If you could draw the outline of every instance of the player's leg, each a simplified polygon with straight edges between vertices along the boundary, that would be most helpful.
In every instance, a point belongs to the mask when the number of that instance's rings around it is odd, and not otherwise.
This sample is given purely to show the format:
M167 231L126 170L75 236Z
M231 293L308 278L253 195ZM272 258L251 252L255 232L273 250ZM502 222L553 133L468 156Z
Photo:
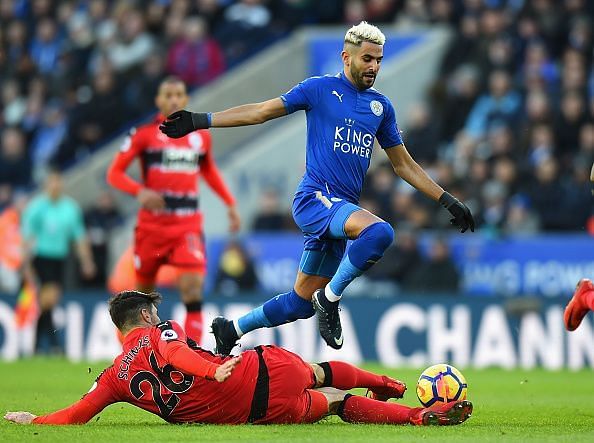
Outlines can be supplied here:
M327 397L329 413L337 414L343 421L355 423L396 424L434 425L452 425L459 424L466 420L472 413L472 405L469 401L453 402L443 405L426 408L413 408L395 403L385 402L389 398L401 398L407 388L403 383L385 376L380 376L343 362L333 361L311 365L314 376L316 389ZM370 398L347 394L344 390L348 390L357 387L367 387L374 395ZM322 410L322 407L311 407L315 410ZM336 390L327 391L328 387L332 387ZM312 403L317 399L312 396Z
M134 231L134 238L132 250L132 261L134 269L134 285L136 290L146 293L150 293L155 290L156 276L165 256L168 253L167 244L163 242L163 238L157 230L137 226ZM123 256L115 267L127 267L129 263ZM123 344L125 339L120 330L116 328L116 334L120 343ZM123 287L114 291L114 293L124 290L130 289L130 287ZM122 272L127 274L127 270ZM127 250L124 255L128 253Z
M407 424L420 425L457 425L469 418L472 412L472 404L468 401L451 402L445 405L435 406L430 408L412 407L395 403L382 402L370 398L348 394L347 392L332 388L320 388L312 390L307 390L306 393L309 397L309 408L300 423L311 423L319 420L327 415L338 415L343 421L351 423L376 424L392 424L403 425Z
M260 346L257 352L261 353L268 374L268 394L266 415L255 422L260 424L285 423L307 423L314 422L328 414L328 402L321 394L309 395L312 393L317 394L312 389L316 383L312 365L304 361L300 356L278 346ZM344 392L340 399L344 398ZM316 398L321 401L315 402Z
M308 399L309 407L300 422L301 423L314 423L329 415L336 415L341 404L347 393L334 388L319 388L317 389L307 389L304 394Z
M311 318L315 313L311 301L312 293L317 289L326 285L338 267L344 247L342 243L335 240L321 240L306 236L305 247L300 263L299 269L293 289L290 291L276 296L236 320L230 321L220 317L213 320L212 331L215 337L217 352L224 355L228 355L240 337L253 330L265 327L273 327L301 319Z
M326 284L330 279L326 277L313 275L309 275L299 271L292 291L278 295L267 301L260 307L233 322L239 338L240 336L255 329L262 327L273 327L301 319L312 317L314 313L311 301L311 296L317 285Z
M133 257L136 285L136 289L142 292L149 293L154 291L157 272L163 261L163 258L167 252L163 247L159 233L149 229L137 227L135 230L133 250Z
M172 248L167 258L168 263L176 267L181 271L178 280L178 287L180 291L181 299L186 308L186 318L184 324L184 328L187 335L198 343L201 343L203 326L202 315L202 291L205 272L206 272L206 258L203 237L200 232L193 232L183 231L173 236L171 242Z
M311 295L318 285L325 285L331 279L327 277L307 275L299 270L294 287L291 291L277 295L239 318L231 321L219 316L213 320L212 329L216 343L216 352L223 355L228 355L241 337L247 333L259 328L274 327L301 319L311 318L314 312L311 300Z
M378 400L385 401L391 398L402 398L406 389L405 383L384 375L379 375L366 371L348 363L337 361L329 361L317 364L311 364L313 369L316 381L315 387L331 387L343 390L349 390L355 388L367 388L370 392L371 398Z
M347 394L339 405L336 414L344 421L351 423L380 424L402 424L425 425L455 425L460 424L470 417L473 409L472 403L466 400L448 403L444 405L434 406L429 408L411 407L395 403L378 401L370 398Z
M33 268L41 284L39 295L39 300L40 314L37 322L36 329L35 352L39 352L43 337L48 339L51 350L54 352L62 353L63 349L58 340L53 319L53 310L58 304L61 298L64 264L64 260L35 257L33 261Z
M59 351L60 347L55 332L55 328L53 320L53 311L59 302L61 293L61 286L56 282L47 282L42 284L39 293L39 301L40 313L36 328L35 353L39 352L43 337L47 338L53 351Z
M568 331L573 331L579 326L587 313L594 309L594 285L592 281L588 279L583 279L578 282L575 291L564 312L564 320L565 326Z
M204 279L202 274L195 272L183 272L179 277L178 283L181 299L186 308L186 316L184 326L185 331L188 336L198 343L201 343L203 328L202 303L202 291Z
M344 290L353 280L371 267L383 256L384 252L393 242L394 232L391 226L375 215L352 204L345 204L333 215L329 228L329 235L335 238L345 238L354 239L346 255L341 262L336 272L328 284L314 293L313 302L317 313L320 333L328 345L336 349L342 347L343 338L338 309L338 304Z

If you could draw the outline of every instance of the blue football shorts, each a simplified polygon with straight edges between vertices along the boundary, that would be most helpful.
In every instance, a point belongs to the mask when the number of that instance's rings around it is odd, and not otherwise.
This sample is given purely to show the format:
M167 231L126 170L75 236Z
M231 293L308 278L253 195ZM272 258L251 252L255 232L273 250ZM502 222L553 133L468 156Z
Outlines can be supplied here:
M304 249L300 263L299 270L305 274L322 276L330 278L334 275L344 255L348 238L345 233L344 229L346 221L352 213L362 208L341 198L334 196L325 190L304 190L296 193L293 201L292 210L294 220L304 234Z

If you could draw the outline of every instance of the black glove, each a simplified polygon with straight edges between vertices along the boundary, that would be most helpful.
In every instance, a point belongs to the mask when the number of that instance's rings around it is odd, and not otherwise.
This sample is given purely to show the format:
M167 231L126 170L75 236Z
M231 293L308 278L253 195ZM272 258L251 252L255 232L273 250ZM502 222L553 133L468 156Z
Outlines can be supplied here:
M170 138L180 138L198 129L205 129L210 128L208 114L206 113L195 113L184 110L180 110L169 115L166 120L159 127L160 130Z
M468 207L463 203L449 193L448 192L444 192L439 199L439 203L451 213L455 217L450 220L451 224L457 227L462 234L469 228L474 233L475 225L474 219Z

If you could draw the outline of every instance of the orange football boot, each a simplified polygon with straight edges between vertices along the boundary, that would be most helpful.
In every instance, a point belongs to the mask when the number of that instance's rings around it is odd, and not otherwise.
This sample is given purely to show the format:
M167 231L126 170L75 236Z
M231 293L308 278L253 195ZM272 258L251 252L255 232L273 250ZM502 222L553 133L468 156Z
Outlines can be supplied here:
M564 316L564 320L565 326L568 331L574 331L581 323L586 314L591 310L586 301L585 298L588 292L594 291L594 285L592 281L588 279L581 279L578 283L572 298L569 302L565 309Z
M443 426L450 425L457 425L462 423L468 419L472 414L473 406L471 402L467 400L455 401L444 404L434 405L430 407L422 409L415 413L413 415L410 419L411 424L418 425L439 425Z

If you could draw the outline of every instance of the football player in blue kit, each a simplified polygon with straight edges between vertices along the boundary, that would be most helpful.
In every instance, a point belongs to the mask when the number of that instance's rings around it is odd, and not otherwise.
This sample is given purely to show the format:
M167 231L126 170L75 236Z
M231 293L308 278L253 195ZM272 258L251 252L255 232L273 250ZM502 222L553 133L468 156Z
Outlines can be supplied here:
M363 21L346 32L342 54L344 69L340 74L308 78L281 96L264 102L244 105L213 113L194 113L183 110L173 114L160 126L163 132L173 138L181 137L194 130L215 127L232 127L259 124L303 109L307 114L306 171L296 191L292 208L294 220L304 234L304 247L295 284L291 291L274 297L240 318L232 321L219 317L212 322L218 353L228 355L241 336L255 329L275 326L317 315L320 334L328 345L336 349L342 348L343 338L338 306L341 296L348 284L376 263L393 241L394 230L388 223L358 206L364 178L369 165L375 138L387 154L396 174L420 191L446 208L452 215L451 223L462 231L474 230L474 220L468 207L436 184L412 158L405 147L396 122L394 109L389 99L372 87L381 66L385 37L377 27ZM348 238L354 240L345 256L345 249Z

